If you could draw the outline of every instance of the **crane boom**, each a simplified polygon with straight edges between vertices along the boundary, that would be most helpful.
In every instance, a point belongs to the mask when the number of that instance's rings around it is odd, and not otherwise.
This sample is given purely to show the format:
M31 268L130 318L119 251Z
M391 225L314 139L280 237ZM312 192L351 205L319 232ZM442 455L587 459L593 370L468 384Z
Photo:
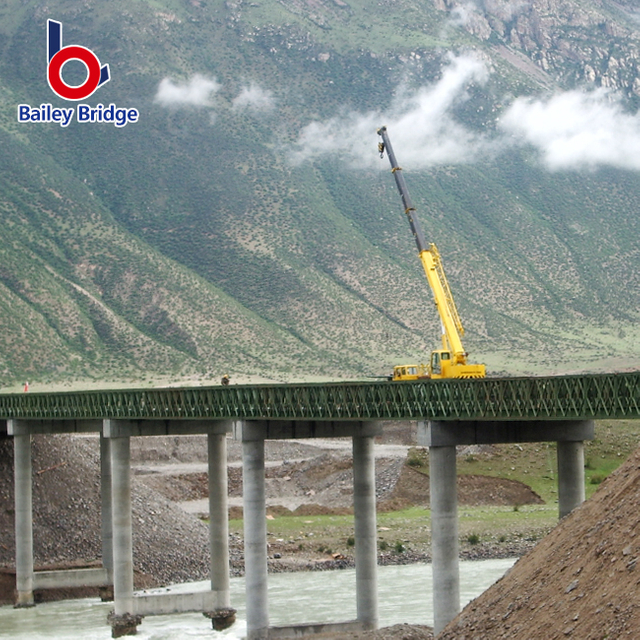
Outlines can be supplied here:
M429 377L485 377L485 365L467 365L467 354L463 347L461 338L465 333L443 268L441 259L435 243L427 244L408 191L401 168L398 164L385 126L377 131L382 139L379 149L382 158L386 151L410 226L428 282L432 291L442 326L442 350L432 352L429 368Z

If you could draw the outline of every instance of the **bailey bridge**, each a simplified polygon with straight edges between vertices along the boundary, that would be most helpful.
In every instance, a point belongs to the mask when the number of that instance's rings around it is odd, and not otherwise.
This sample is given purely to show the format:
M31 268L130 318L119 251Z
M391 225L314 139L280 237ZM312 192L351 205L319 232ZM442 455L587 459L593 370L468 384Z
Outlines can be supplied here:
M373 442L387 420L418 420L418 444L429 447L430 469L435 632L439 632L460 611L459 590L455 445L557 441L559 516L564 516L584 500L584 441L594 437L594 419L640 419L640 372L615 374L400 382L344 382L309 384L252 385L0 395L0 431L14 438L17 607L34 606L33 590L64 586L96 586L115 601L110 620L113 637L134 633L145 615L202 611L218 630L233 623L235 613L229 600L229 570L226 438L231 431L243 443L244 518L247 636L252 640L303 636L329 630L374 629L378 622L375 486ZM336 625L308 624L286 627L270 627L268 610L264 443L267 439L349 437L353 439L356 588L357 619ZM130 478L130 436L208 434L211 589L197 594L134 594ZM67 571L33 571L31 435L90 432L100 434L101 460L103 568Z

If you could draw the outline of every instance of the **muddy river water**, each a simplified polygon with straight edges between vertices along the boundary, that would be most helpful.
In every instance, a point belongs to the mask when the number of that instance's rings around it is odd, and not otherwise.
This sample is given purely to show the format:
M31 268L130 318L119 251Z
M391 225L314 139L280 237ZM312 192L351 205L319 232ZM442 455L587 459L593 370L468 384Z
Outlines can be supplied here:
M355 599L355 570L349 569L337 571L284 573L269 576L270 623L274 625L288 625L297 623L346 621L356 618ZM0 607L0 638L27 640L55 639L60 640L107 640L111 635L105 619L112 605L94 599L79 600L42 604L32 609L16 610L9 606ZM401 623L433 625L431 581L431 566L424 564L378 567L380 627ZM238 611L238 620L234 626L224 632L212 632L209 621L199 614L147 617L138 628L137 638L144 640L177 640L192 638L218 640L232 640L243 638L245 634L245 587L243 578L232 578L231 583L231 603ZM461 602L463 606L500 578L514 563L515 559L461 561ZM171 587L176 591L190 591L207 588L206 582Z

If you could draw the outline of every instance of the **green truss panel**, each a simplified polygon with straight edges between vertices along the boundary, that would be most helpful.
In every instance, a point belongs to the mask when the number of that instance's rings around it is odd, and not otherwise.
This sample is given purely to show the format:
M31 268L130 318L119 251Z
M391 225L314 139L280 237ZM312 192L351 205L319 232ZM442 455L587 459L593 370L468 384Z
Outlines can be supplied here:
M275 385L248 385L140 390L119 390L51 393L0 394L0 418L7 419L118 419L245 419L372 420L417 419L450 420L566 419L640 418L640 372L629 373L517 378L492 378L465 380L436 380L405 382L347 382Z

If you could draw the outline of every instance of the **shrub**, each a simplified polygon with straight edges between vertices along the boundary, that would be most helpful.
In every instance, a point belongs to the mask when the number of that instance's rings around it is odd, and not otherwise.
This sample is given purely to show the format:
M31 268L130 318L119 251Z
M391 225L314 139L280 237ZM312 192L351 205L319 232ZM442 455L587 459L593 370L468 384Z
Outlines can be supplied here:
M425 450L412 447L408 452L407 457L406 464L412 467L421 467L426 465L427 459L427 455Z

